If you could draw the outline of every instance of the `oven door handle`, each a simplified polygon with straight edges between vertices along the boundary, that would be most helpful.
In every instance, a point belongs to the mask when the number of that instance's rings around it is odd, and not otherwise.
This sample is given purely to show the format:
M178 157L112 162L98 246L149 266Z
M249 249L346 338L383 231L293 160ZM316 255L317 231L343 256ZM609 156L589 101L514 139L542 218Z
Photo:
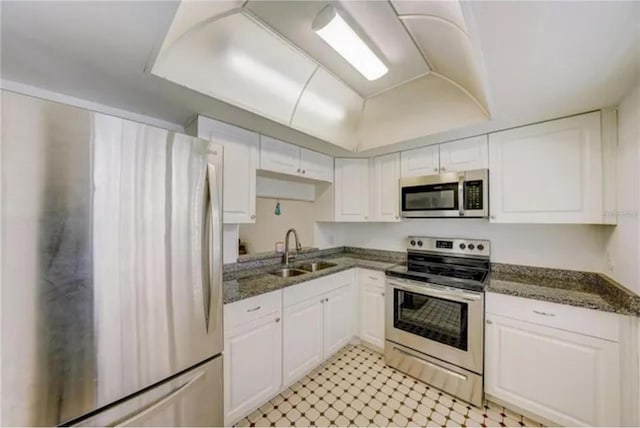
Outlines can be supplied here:
M480 293L458 292L449 291L449 290L430 287L428 284L417 286L409 284L404 284L394 281L388 281L391 287L419 294L443 298L463 303L472 303L481 300L482 296Z

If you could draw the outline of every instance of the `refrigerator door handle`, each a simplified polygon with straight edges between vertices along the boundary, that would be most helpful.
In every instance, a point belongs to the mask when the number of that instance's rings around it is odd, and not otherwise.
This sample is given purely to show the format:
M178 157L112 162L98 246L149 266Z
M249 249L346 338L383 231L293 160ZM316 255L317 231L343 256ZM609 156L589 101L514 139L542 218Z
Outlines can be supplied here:
M207 271L208 285L208 296L205 314L205 318L208 332L216 330L217 325L211 325L212 319L214 323L218 317L210 317L211 309L218 310L221 296L222 286L222 253L221 249L222 237L221 229L222 217L219 187L216 165L209 162L207 166L208 197L209 201L209 223L205 253L207 256L207 262L204 267Z
M140 412L122 422L115 425L117 427L140 426L144 419L148 416L159 411L166 406L170 405L187 392L193 387L201 383L204 379L205 371L201 371L189 381L159 400Z

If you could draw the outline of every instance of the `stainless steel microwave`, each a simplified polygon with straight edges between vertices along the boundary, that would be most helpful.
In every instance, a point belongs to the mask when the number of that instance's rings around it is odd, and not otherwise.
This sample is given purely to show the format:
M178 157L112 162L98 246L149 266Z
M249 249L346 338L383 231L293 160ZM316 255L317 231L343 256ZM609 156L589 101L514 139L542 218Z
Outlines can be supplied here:
M401 197L400 208L402 217L422 218L427 217L471 217L479 218L488 217L489 213L488 200L488 169L482 169L460 172L453 172L436 175L400 179L400 193Z

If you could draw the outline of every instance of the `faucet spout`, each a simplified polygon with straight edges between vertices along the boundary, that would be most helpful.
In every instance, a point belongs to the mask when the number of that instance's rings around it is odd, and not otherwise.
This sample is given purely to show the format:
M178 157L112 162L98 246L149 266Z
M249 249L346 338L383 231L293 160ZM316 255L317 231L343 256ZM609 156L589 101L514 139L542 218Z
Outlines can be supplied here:
M285 251L283 260L283 264L288 265L290 260L296 258L298 251L300 251L302 247L301 246L297 232L293 227L286 232L285 239ZM294 233L296 253L294 254L290 254L289 243L290 233Z

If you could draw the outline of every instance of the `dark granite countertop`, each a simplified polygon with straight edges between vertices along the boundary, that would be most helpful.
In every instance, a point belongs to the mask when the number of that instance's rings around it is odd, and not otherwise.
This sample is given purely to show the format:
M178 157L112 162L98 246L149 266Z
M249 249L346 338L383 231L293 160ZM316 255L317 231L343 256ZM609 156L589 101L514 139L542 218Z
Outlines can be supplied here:
M606 276L598 273L585 272L493 263L490 280L486 291L539 300L581 307L625 315L640 316L640 297L634 294Z
M228 267L224 277L224 304L230 303L329 275L356 267L382 271L393 265L404 261L404 253L396 252L347 248L341 248L340 251L327 250L305 251L291 265L292 269L301 264L320 260L336 264L335 266L322 270L288 278L282 278L268 273L282 267L279 256L251 258L232 267ZM245 270L236 266L249 263L253 263Z
M486 291L610 312L625 315L640 316L640 297L625 288L606 276L598 273L574 271L506 264L492 263L492 271ZM224 282L224 303L230 303L273 291L356 267L383 271L395 264L406 262L406 254L401 252L377 250L349 247L338 247L324 250L304 248L290 267L295 267L300 264L320 260L336 263L336 266L319 271L289 278L281 278L268 273L281 267L281 256L274 253L261 253L256 255L242 256L238 263L225 265Z

